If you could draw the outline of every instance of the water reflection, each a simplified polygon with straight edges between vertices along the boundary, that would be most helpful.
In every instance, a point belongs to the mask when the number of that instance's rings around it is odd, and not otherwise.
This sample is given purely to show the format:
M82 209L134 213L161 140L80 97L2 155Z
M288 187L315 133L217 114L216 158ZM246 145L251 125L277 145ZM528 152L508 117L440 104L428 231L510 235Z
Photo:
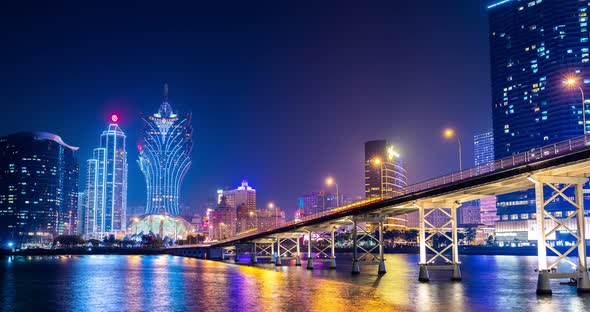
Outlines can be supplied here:
M291 265L279 267L269 264L251 265L216 262L169 256L96 256L72 257L2 257L0 297L4 310L122 311L181 311L196 310L219 311L345 311L349 310L426 311L484 311L527 310L550 311L590 311L590 297L576 294L575 287L553 284L554 297L539 297L535 296L536 276L533 270L536 264L536 257L484 256L462 256L463 282L451 282L449 272L431 272L431 283L417 283L417 257L412 255L387 255L387 275L377 275L377 265L362 265L360 275L351 275L350 255L344 255L338 258L338 270L329 270L326 264L317 264L313 271Z

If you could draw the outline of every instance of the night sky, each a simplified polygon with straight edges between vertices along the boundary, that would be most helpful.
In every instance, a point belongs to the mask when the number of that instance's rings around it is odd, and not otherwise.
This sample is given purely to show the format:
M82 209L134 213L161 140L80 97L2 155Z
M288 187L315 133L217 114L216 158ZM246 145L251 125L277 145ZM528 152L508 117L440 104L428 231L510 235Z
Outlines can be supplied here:
M175 110L192 112L194 133L193 163L182 186L181 202L197 207L214 196L217 188L238 185L245 177L257 191L259 208L272 200L287 211L290 219L297 205L297 196L324 188L324 177L334 175L343 193L356 197L364 193L363 144L368 140L389 139L396 145L405 161L411 184L458 169L456 142L445 140L441 132L447 125L456 128L464 142L464 164L473 165L473 135L491 128L491 105L486 3L477 0L435 1L390 1L293 1L259 2L255 8L250 1L206 1L184 5L159 1L152 5L142 1L128 4L96 2L94 6L77 2L66 5L51 1L17 7L4 3L0 11L0 99L2 116L0 135L36 130L59 134L67 144L81 147L77 154L82 174L86 173L85 163L99 142L99 135L107 126L110 112L121 114L120 126L128 137L129 188L128 206L145 205L145 181L136 162L140 112L151 114L157 111L162 99L163 81L169 81L170 103Z

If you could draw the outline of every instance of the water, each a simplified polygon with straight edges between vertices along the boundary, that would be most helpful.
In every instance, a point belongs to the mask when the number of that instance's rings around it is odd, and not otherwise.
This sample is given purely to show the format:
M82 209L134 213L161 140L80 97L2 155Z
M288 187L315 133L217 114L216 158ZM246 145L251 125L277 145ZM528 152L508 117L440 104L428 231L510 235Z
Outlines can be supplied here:
M431 283L417 282L417 255L389 254L386 262L388 273L382 276L377 275L377 265L361 265L361 275L351 276L350 255L342 255L337 259L338 270L329 270L326 264L316 264L316 270L310 271L292 265L279 267L269 264L253 266L169 256L130 256L114 255L43 257L0 257L0 298L3 311L204 311L509 311L590 311L590 295L577 295L575 287L554 283L552 297L536 297L536 257L514 256L462 256L463 282L451 282L448 272L431 272Z

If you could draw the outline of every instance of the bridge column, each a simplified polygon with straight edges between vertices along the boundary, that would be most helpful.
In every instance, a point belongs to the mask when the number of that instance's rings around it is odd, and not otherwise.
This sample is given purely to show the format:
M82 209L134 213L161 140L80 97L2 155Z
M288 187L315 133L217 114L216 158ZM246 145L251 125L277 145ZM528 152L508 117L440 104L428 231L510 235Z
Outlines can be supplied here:
M379 263L378 274L385 274L386 272L386 268L384 258L383 236L383 232L384 228L383 222L379 222L379 255L380 261Z
M443 201L445 202L430 202L414 203L413 205L418 208L419 212L420 234L419 232L420 246L420 255L419 264L420 268L418 281L425 282L429 282L429 270L437 270L452 271L451 280L456 281L461 281L460 263L458 253L457 218L457 209L459 205L457 202ZM441 225L435 225L428 221L427 217L436 211L438 211L448 217L447 222ZM449 244L444 248L437 250L434 245L433 240L437 234L445 238ZM426 250L427 248L435 254L429 260ZM443 259L444 264L436 264L436 259ZM449 238L447 231L452 232ZM447 254L450 248L450 256ZM425 234L429 231L428 235Z
M280 266L282 265L281 260L281 241L279 237L277 235L276 239L277 245L277 254L275 264L276 266Z
M234 245L235 251L234 262L237 263L239 262L238 256L239 258L239 252L238 245Z
M276 258L274 250L274 242L272 242L270 243L271 251L271 261L276 264Z
M312 247L312 236L313 232L312 231L308 231L308 244L307 263L307 270L313 270L313 266Z
M426 246L425 223L425 213L423 205L414 204L414 206L418 207L419 211L419 264L420 268L419 275L419 282L428 282L430 278L429 279L429 274L427 266L426 253Z
M359 261L358 257L358 253L357 249L358 245L357 228L357 222L353 220L353 229L352 233L353 247L353 257L352 274L359 274L360 272L360 267L358 261Z
M253 243L253 250L251 254L251 263L255 264L256 263L258 262L257 257L257 244L255 243Z
M331 252L330 269L335 269L336 267L335 245L335 227L332 227L331 230L331 238L330 242L331 248Z
M550 279L567 278L575 280L578 292L590 292L590 280L588 274L584 217L583 185L587 182L587 178L536 175L528 178L535 186L537 233L538 265L538 272L537 295L551 295ZM576 238L577 243L566 251L562 253L546 242L561 228L561 232L566 232ZM544 208L559 196L562 201L568 202L576 209L566 217L558 219ZM574 269L574 273L557 272L556 267L561 260L569 263ZM548 265L547 248L558 256L557 260ZM569 254L577 249L578 259L577 264L568 258ZM574 188L575 196L573 201L565 192L572 187ZM544 192L545 187L552 188L552 195L546 199ZM569 228L574 224L571 219L576 218L576 230Z
M300 238L299 236L296 240L296 266L301 266L300 248Z

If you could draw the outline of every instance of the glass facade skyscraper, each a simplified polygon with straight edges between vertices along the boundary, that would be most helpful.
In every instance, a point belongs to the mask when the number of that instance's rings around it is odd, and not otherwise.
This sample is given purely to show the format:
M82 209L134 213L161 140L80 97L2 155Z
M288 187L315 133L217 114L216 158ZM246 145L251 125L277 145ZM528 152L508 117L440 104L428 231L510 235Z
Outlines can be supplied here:
M94 149L92 159L87 160L86 199L85 224L85 237L101 238L106 235L119 235L124 233L126 229L127 191L127 164L126 137L116 122L119 118L113 115L108 129L101 134L99 148Z
M191 113L180 115L174 112L168 101L168 87L166 83L164 90L164 99L157 113L141 116L143 124L138 145L139 157L138 162L146 180L147 192L146 214L164 214L175 216L179 215L179 196L181 183L191 164L190 155L192 148L192 136Z
M77 210L79 170L75 152L79 148L68 145L57 135L43 132L19 133L0 137L0 240L13 240L17 246L27 243L51 242L54 236L62 234L75 234L77 226Z
M582 109L582 99L578 89L568 89L562 81L573 77L584 91L589 91L590 75L590 47L588 27L588 11L590 1L570 0L510 0L496 2L488 7L490 31L492 99L494 143L494 154L497 159L583 134L582 114L587 112L587 102ZM506 227L497 229L515 234L507 239L527 240L526 233L530 231L532 215L535 211L534 200L533 190L498 196L498 206L499 223L505 223ZM558 211L572 208L555 201L548 209ZM509 224L523 224L524 228L514 228Z
M387 144L387 140L373 140L365 143L365 161L364 165L365 177L365 198L378 198L382 197L402 195L407 185L407 174L400 156L395 150L393 146Z

